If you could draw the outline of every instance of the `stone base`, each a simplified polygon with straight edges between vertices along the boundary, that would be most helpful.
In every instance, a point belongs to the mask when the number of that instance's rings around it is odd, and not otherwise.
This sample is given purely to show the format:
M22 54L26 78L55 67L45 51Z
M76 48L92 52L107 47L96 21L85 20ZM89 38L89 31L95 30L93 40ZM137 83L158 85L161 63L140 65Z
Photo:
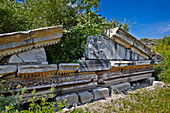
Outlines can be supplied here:
M76 103L77 105L79 101L78 100L78 95L75 93L72 94L66 95L59 97L56 98L56 103L59 103L59 102L63 104L65 107L65 103L69 105L67 106L74 106L72 105ZM64 103L64 101L65 101L65 102ZM59 104L57 104L57 105L58 105Z
M78 93L79 99L82 104L87 103L93 100L93 95L89 92L81 92L83 93Z
M109 96L109 89L108 88L104 88L98 87L100 88L97 88L93 90L92 91L94 101L95 100L104 99Z
M124 82L126 83L122 83L114 85L113 85L109 87L110 91L111 94L115 93L119 93L123 91L127 91L130 87L130 83L128 82Z

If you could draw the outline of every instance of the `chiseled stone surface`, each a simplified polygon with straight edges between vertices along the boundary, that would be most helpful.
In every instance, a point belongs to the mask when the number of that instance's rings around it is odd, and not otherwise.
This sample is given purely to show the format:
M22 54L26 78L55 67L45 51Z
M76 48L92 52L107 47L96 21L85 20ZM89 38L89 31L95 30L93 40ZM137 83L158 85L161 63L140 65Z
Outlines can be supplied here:
M22 63L22 61L15 53L14 55L10 56L9 61L8 59L7 63Z
M99 87L93 90L92 91L91 93L93 94L93 98L94 100L103 99L109 96L109 90L110 89L106 88Z
M80 64L79 72L92 71L97 71L106 70L110 70L111 66L111 64L109 60L82 60L79 62Z
M15 73L17 70L17 66L15 65L0 65L0 77L4 77L3 76L11 73Z
M87 38L87 42L86 46L85 57L87 57L89 59L115 59L115 54L116 56L115 50L116 52L114 45L115 47L115 43L106 37L91 36Z
M55 64L51 64L49 65L22 65L18 67L18 71L17 75L19 76L23 75L27 75L32 74L33 75L42 74L55 73L57 70L57 65Z
M75 103L78 104L79 101L78 101L78 95L76 93L72 93L72 94L64 95L64 96L61 96L56 98L56 103L61 102L64 105L64 100L66 102L66 104L68 104L69 106L73 106L73 104L75 104ZM66 100L66 101L65 100ZM57 104L58 105L58 104Z
M46 61L47 57L46 59L46 54L44 48L36 48L38 49L33 49L28 51L16 54L13 55L8 58L10 59L5 62L10 63L36 63L37 65L37 63L41 64L43 62L48 62Z
M115 84L117 85L112 85L109 87L111 94L114 93L120 93L120 92L128 90L130 87L130 83L128 82L124 82L126 83Z
M32 50L21 53L18 54L18 57L24 61L22 62L38 62L36 63L41 62L46 62L46 58L47 60L46 55L44 48L39 48L37 49L32 49Z
M81 92L83 93L78 93L78 94L80 101L82 104L92 101L93 97L93 95L89 92Z

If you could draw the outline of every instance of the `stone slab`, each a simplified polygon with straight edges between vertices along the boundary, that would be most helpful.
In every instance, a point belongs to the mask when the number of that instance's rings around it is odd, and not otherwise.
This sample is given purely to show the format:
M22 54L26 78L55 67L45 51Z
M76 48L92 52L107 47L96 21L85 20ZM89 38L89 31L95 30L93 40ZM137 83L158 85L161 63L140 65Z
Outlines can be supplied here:
M47 60L46 55L44 48L39 48L37 49L33 49L29 51L20 53L18 55L19 58L22 59L23 62L38 62L36 63L41 62L46 62L46 58Z
M111 66L111 64L109 60L80 60L80 65L79 72L94 71L95 71L110 70Z
M93 99L95 100L104 99L109 96L109 89L107 88L99 88L101 87L97 88L91 91L93 92L91 92L93 95Z
M64 87L64 86L60 88L62 96L64 94L74 93L78 93L86 91L90 91L96 88L97 86L97 82L91 83L93 82L88 81L88 83L86 82L83 83L83 80L82 83L84 84L77 84L75 83L79 83L75 81L74 84L73 84L69 86L69 83L67 87Z
M8 63L15 63L19 64L30 63L42 64L42 62L47 62L46 54L44 48L36 48L38 49L27 50L29 51L18 53L19 54L15 54L9 57L5 62Z
M4 77L3 76L8 74L15 73L17 70L17 66L15 65L0 65L0 77Z
M124 82L126 83L115 84L117 85L112 85L109 87L111 94L114 93L120 93L120 92L128 90L130 87L130 83L128 82Z
M18 71L17 76L29 77L30 75L30 77L33 76L47 75L51 74L51 75L56 73L57 69L57 65L53 64L49 64L51 65L22 65L18 67Z
M64 100L66 100L66 104L70 105L68 106L74 106L72 105L76 103L77 105L79 103L78 99L78 95L75 93L71 93L73 94L63 95L65 96L56 97L56 103L58 105L57 103L60 102L64 105Z
M87 92L78 93L79 99L82 104L90 102L93 100L93 95L91 93L86 91Z
M76 72L79 68L80 67L79 63L60 63L59 65L59 69L57 73L59 74L72 73Z

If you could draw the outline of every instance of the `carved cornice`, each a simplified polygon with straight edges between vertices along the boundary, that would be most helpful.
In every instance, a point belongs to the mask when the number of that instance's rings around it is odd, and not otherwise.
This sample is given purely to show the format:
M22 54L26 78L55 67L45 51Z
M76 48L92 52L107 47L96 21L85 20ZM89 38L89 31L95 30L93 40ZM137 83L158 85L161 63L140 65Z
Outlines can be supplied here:
M35 29L27 31L21 31L17 32L9 33L0 34L0 57L2 57L16 53L17 53L29 50L33 48L43 47L46 46L55 44L59 42L62 36L62 32L63 30L62 26L51 26L53 27L49 27L43 28Z
M107 32L106 30L106 33L109 37L111 39L115 42L125 47L126 48L130 48L130 49L138 54L139 54L143 57L147 59L152 57L152 55L156 55L158 57L162 60L165 58L163 57L157 53L152 50L147 46L139 40L124 30L119 27L116 27L116 28L108 30Z

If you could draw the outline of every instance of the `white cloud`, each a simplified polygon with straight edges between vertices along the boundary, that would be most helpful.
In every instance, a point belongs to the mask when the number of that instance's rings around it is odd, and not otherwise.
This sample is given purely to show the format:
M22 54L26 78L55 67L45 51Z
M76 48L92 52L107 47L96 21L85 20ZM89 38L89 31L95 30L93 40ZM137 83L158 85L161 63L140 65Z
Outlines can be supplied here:
M170 32L170 24L167 25L163 28L161 29L161 33L165 33Z

